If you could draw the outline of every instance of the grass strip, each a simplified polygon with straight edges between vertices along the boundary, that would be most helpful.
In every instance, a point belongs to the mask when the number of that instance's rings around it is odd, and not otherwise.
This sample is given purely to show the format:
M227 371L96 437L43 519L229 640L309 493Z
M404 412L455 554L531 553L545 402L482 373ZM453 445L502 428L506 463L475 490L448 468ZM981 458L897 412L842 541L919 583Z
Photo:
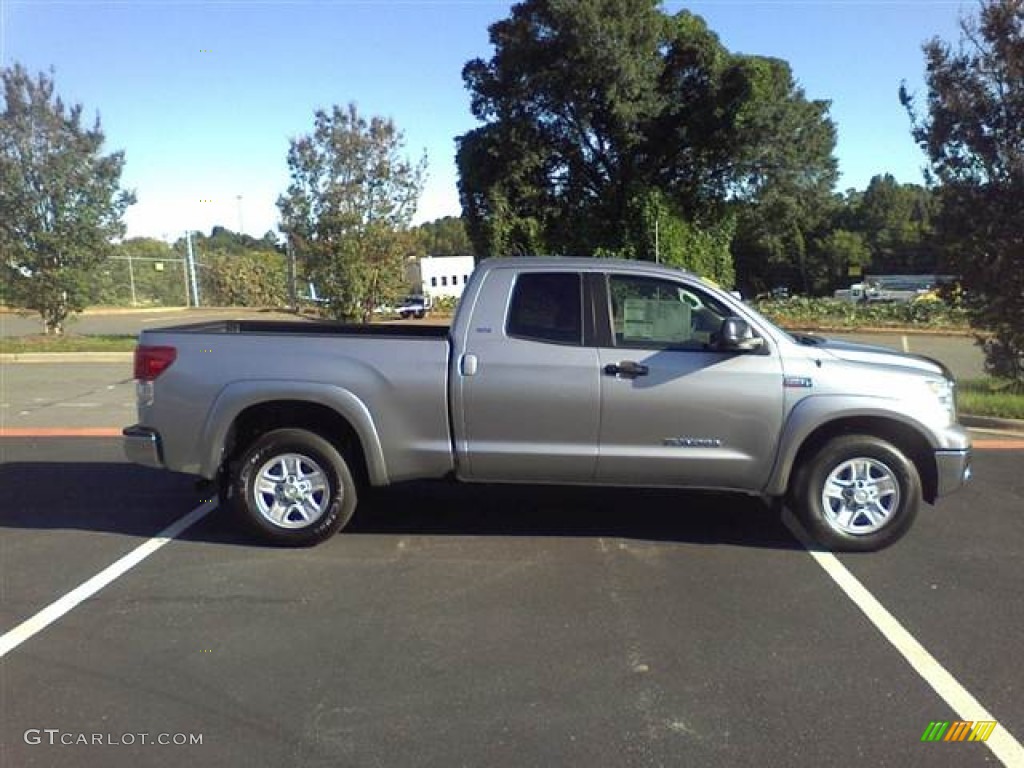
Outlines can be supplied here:
M991 378L969 379L958 382L958 408L961 413L982 416L1015 419L1024 419L1024 383Z
M19 337L0 337L0 353L94 352L129 352L134 350L136 342L136 335L79 335L51 336L36 335Z

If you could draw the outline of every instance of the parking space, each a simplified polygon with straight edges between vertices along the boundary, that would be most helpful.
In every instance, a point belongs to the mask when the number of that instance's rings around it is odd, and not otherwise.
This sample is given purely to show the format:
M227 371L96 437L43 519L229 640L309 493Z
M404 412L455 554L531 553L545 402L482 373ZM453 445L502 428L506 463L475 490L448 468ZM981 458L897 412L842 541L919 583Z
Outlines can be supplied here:
M3 630L10 629L159 531L196 505L195 482L188 477L125 464L119 442L114 439L87 439L27 438L0 440L0 497L3 501L0 516L0 577L4 586L0 612Z
M844 564L875 594L954 676L1018 736L1024 733L1024 673L1017 663L1024 640L1024 571L1019 567L1024 546L1024 450L1008 451L995 450L979 453L973 482L960 492L923 511L910 535L897 547L866 557L842 557Z
M983 743L920 743L928 722L958 717L829 578L777 518L754 500L722 495L573 489L470 487L421 483L373 493L352 530L311 550L283 550L255 544L221 510L213 513L2 659L1 765L325 765L836 765L951 766L1000 764ZM840 559L919 641L1013 734L1024 733L1023 672L1014 662L1021 642L1021 451L979 453L975 484L923 513L907 540L884 552ZM201 498L190 479L124 464L115 439L2 439L0 480L3 562L3 633L194 508ZM48 745L45 730L107 737L108 744ZM142 734L201 735L201 745L142 744ZM40 744L25 743L31 728L43 733Z

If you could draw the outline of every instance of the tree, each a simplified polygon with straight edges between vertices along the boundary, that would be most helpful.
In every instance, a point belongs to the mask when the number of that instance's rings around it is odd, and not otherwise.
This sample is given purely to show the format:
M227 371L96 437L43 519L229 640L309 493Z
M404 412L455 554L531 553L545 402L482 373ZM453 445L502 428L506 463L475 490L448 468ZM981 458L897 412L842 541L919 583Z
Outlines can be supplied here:
M835 229L828 233L818 244L818 249L824 258L831 284L836 285L851 275L851 267L856 271L852 274L862 274L864 269L871 262L871 253L862 234L858 232L853 232L843 229Z
M416 239L408 227L421 192L426 166L425 157L417 165L402 157L403 137L391 120L373 116L368 122L352 103L346 109L335 105L331 111L318 110L314 115L314 133L291 140L288 161L292 183L278 201L283 228L305 265L305 270L337 318L369 320L373 308L397 297L406 288L405 261L416 252Z
M53 77L40 73L34 80L20 64L1 71L5 107L0 117L0 266L8 286L8 301L41 314L45 334L63 334L68 316L83 309L89 293L89 276L111 252L113 240L124 235L123 213L135 200L134 194L119 188L125 153L102 154L104 137L98 116L90 130L83 126L83 107L78 104L68 107L55 94Z
M875 175L864 192L857 214L860 229L871 249L873 267L883 272L934 273L938 271L938 256L932 239L933 197L927 188L913 184L899 184L891 174Z
M617 254L653 260L652 233L637 227L654 201L666 220L683 222L691 233L710 242L735 228L733 203L758 200L769 189L830 189L836 174L832 150L836 137L824 102L807 101L784 61L729 53L699 17L687 12L667 16L655 0L527 0L514 6L510 17L491 26L492 58L469 61L463 71L473 113L483 124L457 139L460 194L470 237L481 256L514 253Z
M986 348L989 371L1024 381L1024 130L1024 0L982 0L977 17L962 17L959 44L955 47L937 38L925 44L927 112L920 115L915 99L902 87L900 96L912 119L913 137L927 154L940 205L935 225L952 264L962 275L971 321L989 336Z
M462 218L451 216L447 216L419 225L416 229L420 236L423 247L425 253L435 257L442 256L463 256L473 254L473 247L468 236L464 222Z

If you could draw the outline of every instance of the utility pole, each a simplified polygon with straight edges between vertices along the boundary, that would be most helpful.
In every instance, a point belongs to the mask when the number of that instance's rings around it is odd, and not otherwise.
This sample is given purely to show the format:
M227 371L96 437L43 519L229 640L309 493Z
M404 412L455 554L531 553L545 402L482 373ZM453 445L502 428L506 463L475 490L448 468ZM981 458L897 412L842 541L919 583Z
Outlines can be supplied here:
M200 306L200 299L197 280L195 260L192 242L192 231L188 230L186 233L187 257L192 289L192 293L195 307Z
M660 255L659 232L659 221L656 215L655 224L655 247L656 263L660 265Z
M190 301L189 272L188 267L189 262L187 257L181 259L183 269L184 285L186 302L185 304L186 308L191 306Z
M286 234L286 249L288 264L289 296L290 306L295 310L299 310L297 292L297 280L295 254L290 234Z
M133 307L137 306L136 293L132 257L130 248L128 251L128 262L131 293L131 303Z

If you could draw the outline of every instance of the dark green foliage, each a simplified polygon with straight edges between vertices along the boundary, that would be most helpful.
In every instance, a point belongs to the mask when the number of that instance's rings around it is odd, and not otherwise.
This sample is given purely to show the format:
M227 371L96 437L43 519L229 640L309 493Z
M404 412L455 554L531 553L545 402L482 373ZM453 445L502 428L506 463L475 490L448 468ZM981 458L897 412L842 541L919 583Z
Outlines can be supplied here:
M826 103L806 100L784 61L729 53L700 18L685 11L670 17L653 0L531 0L514 5L511 16L490 28L490 37L496 51L489 61L473 60L464 67L463 77L472 96L472 110L482 125L457 139L460 192L469 235L480 255L537 254L618 255L653 260L660 255L661 230L665 229L668 260L698 271L707 270L708 253L718 279L731 283L732 266L720 263L739 219L756 215L772 198L789 200L781 227L802 232L814 224L816 200L828 196L837 173L831 153L836 139ZM659 254L654 247L653 225L659 226Z
M912 117L914 137L927 154L940 203L935 226L951 265L961 273L973 324L989 338L985 350L992 373L1022 382L1024 376L1024 155L1024 0L982 0L977 16L961 20L961 39L956 47L936 38L925 45L927 94L926 114L920 113L912 96L904 90L900 94Z
M945 271L940 262L938 247L933 238L933 221L935 214L935 198L927 188L913 184L900 184L889 174L873 177L860 199L855 215L871 253L870 262L875 273L936 273Z
M53 78L41 73L33 79L23 67L17 64L1 71L5 109L0 114L0 268L5 286L5 302L40 313L46 333L62 334L68 316L83 309L90 296L90 276L112 251L111 241L123 234L122 216L127 206L134 202L134 195L118 187L125 157L122 152L102 155L104 139L98 117L91 129L84 126L82 105L67 106L55 95Z
M447 216L430 222L426 222L414 228L419 237L425 255L437 257L474 255L473 246L468 236L463 219L459 217Z
M263 252L276 251L283 254L285 250L284 245L273 231L268 231L262 238L258 239L243 233L237 233L220 225L212 227L209 238L197 232L194 241L194 245L205 250L214 251L229 254L242 254L256 251Z

